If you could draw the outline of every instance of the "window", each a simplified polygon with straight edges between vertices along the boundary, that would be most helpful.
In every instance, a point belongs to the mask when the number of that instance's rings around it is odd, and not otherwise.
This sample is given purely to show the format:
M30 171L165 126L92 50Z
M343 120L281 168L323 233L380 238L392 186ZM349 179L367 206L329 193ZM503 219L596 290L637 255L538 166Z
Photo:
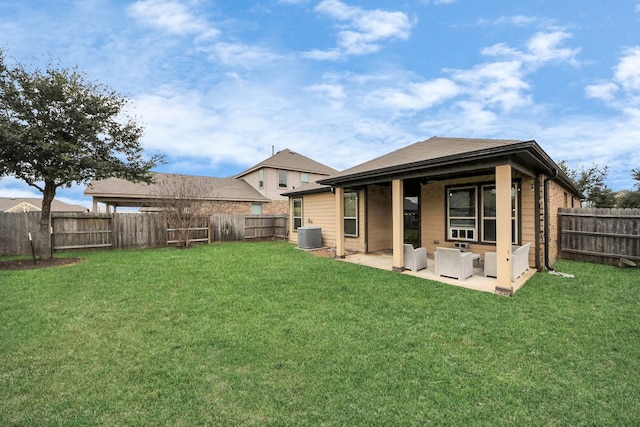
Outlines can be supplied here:
M263 213L262 210L262 204L260 203L252 203L251 208L251 214L254 215L260 215Z
M448 188L448 222L447 227L448 239L464 241L480 241L488 243L495 243L497 235L496 202L496 188L495 184L452 188ZM519 241L517 195L519 191L519 184L514 181L511 191L512 235L512 240L514 244ZM478 202L478 193L480 197L480 205L477 211L476 207Z
M358 237L358 192L344 192L344 235L349 236Z
M294 230L296 230L300 227L302 226L303 208L303 199L301 198L295 198L297 199L293 199L293 226Z
M280 170L279 173L279 187L283 188L287 188L287 171L284 170Z
M260 189L264 188L264 169L260 169L258 172L259 177L259 187Z
M448 238L454 240L476 240L477 232L477 219L476 214L477 196L476 187L464 187L462 188L451 188L448 192Z
M484 185L482 188L482 239L483 242L495 243L497 239L496 220L496 189L495 185ZM517 211L517 200L518 184L513 182L511 193L512 228L512 240L514 244L518 242Z
M308 184L309 182L309 173L302 172L301 175L301 184Z

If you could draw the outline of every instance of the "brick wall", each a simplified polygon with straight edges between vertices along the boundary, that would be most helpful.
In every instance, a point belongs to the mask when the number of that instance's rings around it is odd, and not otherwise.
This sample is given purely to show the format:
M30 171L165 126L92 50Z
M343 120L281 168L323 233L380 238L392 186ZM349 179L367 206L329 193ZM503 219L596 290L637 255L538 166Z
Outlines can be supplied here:
M548 229L549 235L547 236L549 244L549 260L552 265L559 256L559 244L560 234L558 209L572 206L572 197L574 205L580 205L574 201L579 200L576 195L556 181L549 181L548 186ZM543 187L541 189L541 198L544 197ZM544 176L541 179L541 186L543 186ZM544 222L540 230L544 232ZM544 200L542 200L541 206L544 206ZM544 248L542 251L542 257L544 257Z

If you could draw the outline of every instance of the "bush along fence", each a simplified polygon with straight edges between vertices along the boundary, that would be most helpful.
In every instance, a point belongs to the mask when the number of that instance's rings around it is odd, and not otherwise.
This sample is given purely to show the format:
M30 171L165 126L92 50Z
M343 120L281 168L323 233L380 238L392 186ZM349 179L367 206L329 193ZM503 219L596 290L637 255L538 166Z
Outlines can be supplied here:
M168 228L165 216L159 213L128 213L106 214L80 213L55 213L51 214L51 239L54 252L83 249L112 249L161 247L177 243L177 230ZM280 238L286 239L288 231L288 220L286 216L248 215L232 215L216 214L209 217L204 217L193 230L191 239L195 242L217 242ZM0 213L0 256L26 255L31 254L30 236L37 243L40 215L39 211L27 213Z
M640 265L640 209L607 209L585 208L563 208L559 210L561 240L560 245L560 254L562 258L596 263L616 265Z

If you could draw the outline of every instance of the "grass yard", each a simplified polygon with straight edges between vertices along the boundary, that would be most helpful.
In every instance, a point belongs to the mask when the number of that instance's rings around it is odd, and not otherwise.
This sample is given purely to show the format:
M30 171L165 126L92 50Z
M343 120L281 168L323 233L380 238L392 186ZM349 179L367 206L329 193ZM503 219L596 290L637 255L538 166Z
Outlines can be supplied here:
M576 275L575 280L539 273L511 299L328 259L316 258L282 242L202 245L189 250L104 251L69 254L84 258L81 264L49 269L0 272L0 425L474 425L640 425L640 270L558 261L558 270Z

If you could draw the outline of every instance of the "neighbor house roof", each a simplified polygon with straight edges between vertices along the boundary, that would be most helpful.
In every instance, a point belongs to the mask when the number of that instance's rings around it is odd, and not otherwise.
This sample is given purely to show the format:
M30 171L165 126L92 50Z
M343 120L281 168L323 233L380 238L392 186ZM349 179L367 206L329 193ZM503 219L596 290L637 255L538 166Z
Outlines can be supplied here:
M284 196L296 196L306 194L330 192L332 188L331 186L320 184L317 182L310 182L312 183L305 184L291 191L280 193Z
M220 178L162 173L153 173L154 184L134 183L118 178L110 178L92 182L83 193L87 196L91 196L102 202L107 202L120 206L143 206L152 205L154 200L163 199L163 187L162 182L166 180L170 182L182 179L192 180L193 185L205 189L204 199L214 201L236 201L259 202L266 202L270 201L242 179L228 178Z
M540 147L535 141L434 137L405 147L345 170L337 174L319 180L319 184L336 186L359 185L386 180L414 177L424 177L436 179L444 177L461 176L487 171L499 164L509 164L528 174L544 173L557 176L562 182L577 193L579 192L575 185L548 155Z
M233 178L240 178L256 170L263 168L269 168L305 172L323 175L331 175L339 172L334 169L300 154L292 151L288 149L284 149L265 160L238 174Z
M0 197L0 212L10 213L11 212L28 212L41 211L42 205L42 198L11 198ZM82 206L65 203L54 199L51 205L51 211L56 212L86 212L88 209Z

